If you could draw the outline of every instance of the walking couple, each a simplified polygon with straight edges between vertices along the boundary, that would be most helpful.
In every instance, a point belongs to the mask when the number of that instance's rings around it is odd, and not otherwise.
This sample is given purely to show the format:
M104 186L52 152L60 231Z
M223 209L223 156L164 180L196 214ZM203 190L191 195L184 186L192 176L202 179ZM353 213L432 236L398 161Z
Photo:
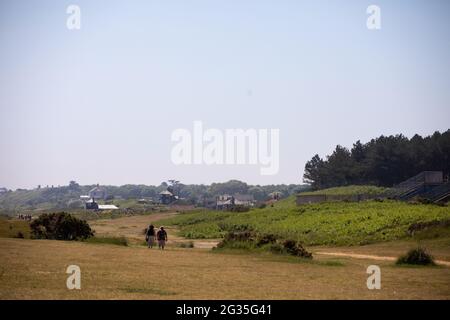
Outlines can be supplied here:
M155 243L155 237L158 242L158 245L159 249L164 250L165 245L167 240L168 240L167 233L162 225L157 232L155 232L155 228L152 224L147 228L146 235L146 241L148 245L148 248L153 248L153 247Z

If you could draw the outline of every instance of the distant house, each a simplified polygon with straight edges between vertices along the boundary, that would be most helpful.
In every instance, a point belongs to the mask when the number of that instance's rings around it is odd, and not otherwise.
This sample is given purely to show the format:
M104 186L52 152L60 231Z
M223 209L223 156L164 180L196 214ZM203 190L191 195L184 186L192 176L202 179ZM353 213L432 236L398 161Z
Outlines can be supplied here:
M275 201L275 202L281 199L282 195L282 193L280 192L276 191L269 194L269 200Z
M89 197L93 199L105 199L107 198L107 194L106 189L105 189L101 187L97 184L97 186L90 190L89 193Z
M99 205L98 204L94 199L91 199L85 202L85 209L88 210L97 210L99 209Z
M254 195L245 195L237 194L235 195L234 196L234 204L237 205L248 207L253 207L255 204L255 200L253 196Z
M251 195L246 195L240 194L230 195L224 194L226 195L219 195L216 199L216 209L219 210L228 210L235 206L252 207L254 206L256 201L255 201L253 196Z
M166 190L159 193L160 198L160 202L165 205L170 204L178 199L178 197L174 195L170 191Z
M85 202L85 206L86 210L118 210L119 208L117 206L109 204L99 204L93 199L91 199Z
M217 196L216 201L216 209L219 210L227 210L234 206L234 200L233 196L224 194L226 195L221 195Z
M119 208L117 206L109 204L104 204L106 205L98 205L98 210L118 210Z

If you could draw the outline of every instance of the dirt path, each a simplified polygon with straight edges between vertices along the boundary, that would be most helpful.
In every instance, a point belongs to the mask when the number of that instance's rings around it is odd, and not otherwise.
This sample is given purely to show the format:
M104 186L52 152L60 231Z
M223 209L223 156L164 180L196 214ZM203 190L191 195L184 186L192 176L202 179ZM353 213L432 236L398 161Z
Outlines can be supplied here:
M166 213L159 213L148 215L140 215L124 217L113 219L102 219L91 221L90 224L95 231L96 236L104 237L113 236L118 237L122 236L130 239L143 240L145 236L144 231L148 226L150 224L155 224L156 227L159 227L158 221L163 219L170 218L178 214L177 212L168 212ZM170 232L173 228L170 227L166 229Z
M133 243L137 244L144 242L144 229L151 223L158 227L160 226L158 222L163 219L170 218L180 213L176 212L166 212L147 215L139 215L114 219L101 219L90 222L90 224L95 231L96 236L103 237L125 237ZM166 229L169 237L168 246L177 246L183 243L193 242L194 248L205 249L210 249L216 246L219 241L218 239L211 239L205 240L201 239L197 240L192 240L181 237L177 235L179 229L175 226L167 226Z
M397 261L397 257L381 256L362 254L346 253L340 252L315 252L315 254L322 255L335 256L342 257L346 257L358 259L365 259L383 261ZM440 265L449 266L450 268L450 262L439 260L435 260L436 264Z

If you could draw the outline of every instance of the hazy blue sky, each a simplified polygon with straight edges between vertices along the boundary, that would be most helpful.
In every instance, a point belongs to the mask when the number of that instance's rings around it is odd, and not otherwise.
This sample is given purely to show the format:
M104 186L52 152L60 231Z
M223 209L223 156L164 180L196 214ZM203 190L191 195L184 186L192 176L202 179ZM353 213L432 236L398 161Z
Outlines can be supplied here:
M409 137L416 133L427 135L450 128L450 1L361 1L282 1L240 0L80 1L44 1L0 0L0 185L10 188L65 184L73 178L80 183L122 184L129 183L157 184L173 177L185 183L206 183L238 179L257 184L301 183L304 163L317 153L325 157L338 143L349 148L357 138L365 142L376 136L403 133ZM172 130L179 128L192 129L194 120L201 120L206 128L280 128L280 172L273 176L260 176L259 166L174 166L170 158ZM382 30L371 31L366 28L366 9L371 3L381 7ZM69 31L66 27L66 8L71 3L81 7L81 31Z

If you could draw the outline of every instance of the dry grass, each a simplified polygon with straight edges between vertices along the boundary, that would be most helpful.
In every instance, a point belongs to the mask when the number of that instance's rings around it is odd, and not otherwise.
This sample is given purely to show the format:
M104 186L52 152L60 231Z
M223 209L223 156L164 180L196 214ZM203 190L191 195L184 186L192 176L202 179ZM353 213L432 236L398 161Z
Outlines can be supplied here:
M145 238L143 231L150 223L154 224L157 229L160 225L157 220L173 217L179 213L172 212L170 213L158 213L150 215L142 215L112 219L93 220L89 222L90 226L95 230L95 235L98 237L126 237L132 245L142 244ZM168 244L170 246L178 246L184 243L192 242L193 241L177 236L178 230L175 226L165 226L168 236L170 240ZM194 243L196 248L211 248L217 244L219 240L212 239L210 240L195 240Z
M319 252L334 252L355 254L359 254L381 256L388 256L396 258L410 250L415 248L418 246L424 247L430 251L436 259L448 262L450 262L450 238L446 237L441 239L430 239L418 241L412 240L407 240L387 242L380 243L361 246L343 247L331 247L323 246L310 248L314 251Z
M157 214L145 215L139 215L127 217L118 218L114 219L102 219L89 221L90 226L96 231L96 236L123 236L129 238L140 239L144 238L143 231L149 224L153 223L155 227L159 227L157 221L164 218L172 217L178 213L155 213Z
M69 242L40 240L0 239L0 299L7 299L450 299L450 269L443 267L426 268L422 267L408 268L396 266L390 262L324 257L319 255L314 262L301 262L297 259L269 255L231 254L215 253L207 250L171 248L163 252L142 247L126 247ZM380 265L382 272L382 289L371 291L366 288L366 267L371 264ZM80 265L82 274L82 289L70 291L66 287L66 267L72 264Z
M187 240L177 236L175 228L169 228L169 246L166 251L151 250L141 246L144 238L143 229L151 223L158 227L158 220L177 213L158 214L89 221L99 237L126 237L131 247L75 242L0 238L0 299L450 299L450 267L398 267L391 261L378 261L319 255L311 262L303 261L296 258L266 254L254 254L234 252L214 252L209 250L180 248L179 243ZM321 251L350 252L395 257L405 252L413 243L405 240L366 246L330 248L321 247L311 248L316 252ZM449 242L448 238L422 241L437 258L450 261ZM372 264L380 265L382 272L382 289L373 291L366 289L366 267ZM66 267L72 264L80 265L82 273L82 289L71 291L66 288ZM209 248L214 242L194 240L195 247ZM9 222L3 225L3 236L10 236ZM14 223L13 229L22 227Z
M30 231L29 223L28 221L13 219L0 218L0 237L12 238L17 237L18 233L22 233L25 238L29 238L31 229Z

